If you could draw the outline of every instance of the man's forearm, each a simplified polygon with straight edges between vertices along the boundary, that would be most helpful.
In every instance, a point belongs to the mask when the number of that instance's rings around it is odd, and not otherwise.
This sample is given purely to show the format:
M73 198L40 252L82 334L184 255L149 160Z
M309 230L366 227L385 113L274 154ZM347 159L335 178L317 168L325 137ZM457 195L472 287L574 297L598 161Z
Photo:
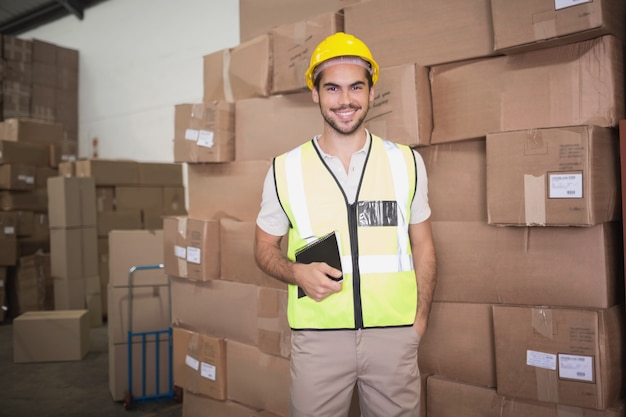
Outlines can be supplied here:
M434 249L430 249L424 254L418 257L416 268L416 276L418 288L418 301L417 318L422 320L427 321L429 317L436 286L436 277L437 275L436 260Z
M267 242L257 240L255 243L255 259L258 267L267 274L286 283L295 284L293 269L294 263L285 257L278 246L272 244Z

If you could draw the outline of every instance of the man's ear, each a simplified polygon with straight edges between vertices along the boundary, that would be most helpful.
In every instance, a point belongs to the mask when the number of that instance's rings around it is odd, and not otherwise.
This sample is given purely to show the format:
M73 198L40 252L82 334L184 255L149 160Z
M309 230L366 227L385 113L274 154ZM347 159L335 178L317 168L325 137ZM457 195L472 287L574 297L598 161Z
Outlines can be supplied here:
M369 99L369 100L371 104L374 100L375 96L374 86L372 86L371 88L370 86Z
M312 98L315 103L319 104L319 93L317 88L315 86L312 90Z

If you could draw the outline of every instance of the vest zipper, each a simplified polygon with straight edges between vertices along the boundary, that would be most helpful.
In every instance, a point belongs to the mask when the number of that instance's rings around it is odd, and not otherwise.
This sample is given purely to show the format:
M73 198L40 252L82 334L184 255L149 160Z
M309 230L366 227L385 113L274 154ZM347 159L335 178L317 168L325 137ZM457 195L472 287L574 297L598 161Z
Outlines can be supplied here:
M352 278L353 284L353 298L355 322L355 329L362 329L363 325L362 304L361 300L360 281L359 259L358 240L357 206L358 199L352 204L347 205L348 219L348 223L350 242L353 274Z

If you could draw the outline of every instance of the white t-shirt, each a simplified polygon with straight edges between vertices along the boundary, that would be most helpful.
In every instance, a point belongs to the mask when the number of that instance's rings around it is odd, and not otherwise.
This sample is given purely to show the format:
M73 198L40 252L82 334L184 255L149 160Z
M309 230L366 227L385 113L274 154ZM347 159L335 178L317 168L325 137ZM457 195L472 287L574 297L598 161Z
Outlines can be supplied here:
M266 233L276 236L283 236L288 232L290 223L279 201L274 179L273 167L271 165L265 178L260 211L257 218L257 225ZM365 162L371 139L368 133L365 145L351 156L348 172L347 173L341 161L338 157L324 153L318 144L319 135L314 138L314 143L330 169L335 176L346 195L350 204L355 201L357 190ZM423 160L419 153L413 151L415 155L417 177L416 192L411 208L410 224L415 224L427 220L430 216L431 212L428 202L427 174Z

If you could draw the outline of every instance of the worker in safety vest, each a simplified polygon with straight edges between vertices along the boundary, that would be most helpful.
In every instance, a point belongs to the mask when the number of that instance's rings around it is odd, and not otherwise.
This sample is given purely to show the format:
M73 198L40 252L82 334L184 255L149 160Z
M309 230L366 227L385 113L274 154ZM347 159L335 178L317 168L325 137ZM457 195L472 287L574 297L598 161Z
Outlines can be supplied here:
M417 358L418 345L426 330L436 281L436 259L430 221L426 170L421 156L409 147L380 138L365 128L364 121L375 96L374 88L379 76L379 67L367 46L354 36L339 32L323 40L313 52L305 77L314 102L318 104L324 123L322 133L300 146L275 158L265 180L261 207L257 220L255 243L255 256L258 266L268 274L288 284L288 321L292 329L290 399L290 417L347 417L354 388L358 388L361 411L366 417L419 417L420 381ZM287 234L288 238L287 254L281 252L281 240ZM305 253L315 258L298 262Z

